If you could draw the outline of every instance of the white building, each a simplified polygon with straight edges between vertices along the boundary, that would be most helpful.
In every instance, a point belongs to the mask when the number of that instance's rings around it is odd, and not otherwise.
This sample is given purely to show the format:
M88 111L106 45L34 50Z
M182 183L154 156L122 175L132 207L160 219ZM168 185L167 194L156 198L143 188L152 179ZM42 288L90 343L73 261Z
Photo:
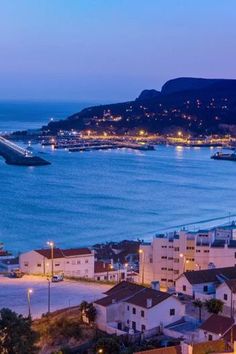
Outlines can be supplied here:
M174 296L158 290L144 287L136 284L126 282L122 282L117 285L105 293L107 296L99 300L94 303L97 311L97 318L96 320L98 328L108 333L115 333L119 335L127 333L142 333L146 334L153 330L157 333L164 326L170 323L181 319L185 311L185 306Z
M145 243L140 246L140 253L139 282L149 284L153 281L157 280L163 288L172 288L176 279L185 271L206 269L214 267L216 268L227 267L236 265L236 226L233 222L230 226L218 227L207 230L201 230L194 232L183 230L177 233L175 232L167 234L156 235L151 243Z
M221 338L225 338L229 337L228 339L230 339L231 334L229 333L231 329L234 325L234 319L227 317L219 315L214 314L211 316L200 326L199 331L199 341L201 342L218 340Z
M113 265L109 263L107 263L100 261L95 261L94 268L94 279L98 281L107 281L116 282L126 280L127 276L127 268L125 267L117 269L115 269Z
M186 272L181 275L176 279L175 284L175 288L176 292L184 294L198 299L205 300L210 298L215 297L218 286L223 283L227 280L232 279L236 279L236 267L227 267L223 268L216 268L204 270Z
M50 275L52 271L52 264L53 266L53 273L64 273L65 276L80 277L89 278L94 279L94 252L87 248L67 249L63 250L58 248L53 248L53 259L52 256L51 249L34 250L20 255L19 262L21 271L27 274L35 274Z
M236 312L236 279L230 279L232 280L227 280L223 283L220 284L216 289L216 298L219 299L224 302L224 313L228 313L226 314L231 315L234 317Z

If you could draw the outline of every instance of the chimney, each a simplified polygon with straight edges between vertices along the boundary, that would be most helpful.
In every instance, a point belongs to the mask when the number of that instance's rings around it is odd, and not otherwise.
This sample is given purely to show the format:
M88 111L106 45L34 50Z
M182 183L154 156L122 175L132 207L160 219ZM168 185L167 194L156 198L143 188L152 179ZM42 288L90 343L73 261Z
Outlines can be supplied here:
M160 282L158 281L152 281L151 283L151 287L153 290L157 290L160 291Z
M146 303L147 307L147 308L151 308L152 306L152 298L147 298L147 305Z

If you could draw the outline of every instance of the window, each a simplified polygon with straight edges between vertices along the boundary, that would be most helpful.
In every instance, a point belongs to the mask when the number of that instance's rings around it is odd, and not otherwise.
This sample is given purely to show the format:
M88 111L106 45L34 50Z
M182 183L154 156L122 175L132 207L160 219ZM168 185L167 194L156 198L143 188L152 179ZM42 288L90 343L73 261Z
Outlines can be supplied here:
M135 332L136 328L136 322L134 321L132 321L132 328Z
M228 295L226 294L224 294L224 300L227 301L228 299Z
M128 318L127 322L128 326L130 322Z
M99 277L98 275L97 280L100 281L100 276ZM105 276L105 278L106 278L106 277Z
M162 267L161 270L167 270L167 268L166 267Z
M143 309L142 311L141 309L141 317L144 317L144 313L145 314Z
M81 261L79 260L77 260L77 264L81 264Z
M168 257L168 260L173 260L173 257Z
M160 246L163 248L167 248L167 246Z
M24 262L24 266L27 267L29 266L29 263L28 262Z
M88 260L86 258L85 263L88 263Z
M179 263L179 259L175 258L174 261L174 263Z
M162 281L164 282L168 280L165 278L161 278L161 282Z
M209 250L204 250L204 253L209 253Z
M150 263L153 263L153 259L151 257L149 260Z
M200 253L202 251L198 249L197 248L196 253Z
M41 263L39 263L38 262L37 267L41 267Z
M182 289L184 290L182 291L186 291L186 285L183 285Z
M136 308L133 308L132 311L133 314L136 314Z
M213 338L212 335L209 334L208 337L208 341L212 341Z
M129 304L127 307L127 311L129 311Z
M173 268L168 268L168 271L173 271Z
M142 324L141 326L141 330L143 333L146 329L146 326Z
M70 262L68 261L65 263L70 264Z
M204 292L208 292L208 286L206 284L204 287L203 285L203 290Z
M167 259L167 257L166 256L162 256L161 259Z
M61 266L60 265L60 263L55 263L55 267Z
M168 279L168 282L173 283L173 280L172 279Z
M179 251L179 247L175 247L174 250L174 251L178 252Z
M175 314L175 309L170 309L170 316L174 316Z
M179 270L174 270L174 274L179 274Z

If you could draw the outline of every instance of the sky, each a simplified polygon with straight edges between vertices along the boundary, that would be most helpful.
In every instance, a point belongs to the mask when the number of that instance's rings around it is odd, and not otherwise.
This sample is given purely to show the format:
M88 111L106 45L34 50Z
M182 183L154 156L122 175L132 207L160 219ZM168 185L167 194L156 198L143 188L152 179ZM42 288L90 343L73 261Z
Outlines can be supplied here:
M64 0L0 0L0 99L35 100L64 100L113 102L133 99L144 89L151 88L160 89L164 82L173 78L183 76L225 78L235 78L236 36L236 0Z

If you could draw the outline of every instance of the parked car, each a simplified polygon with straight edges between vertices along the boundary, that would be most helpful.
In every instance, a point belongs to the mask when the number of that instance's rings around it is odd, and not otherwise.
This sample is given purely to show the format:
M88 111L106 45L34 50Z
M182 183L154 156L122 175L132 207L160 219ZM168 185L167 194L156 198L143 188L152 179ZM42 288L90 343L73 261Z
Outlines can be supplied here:
M10 278L22 278L24 275L24 273L19 270L14 270L10 272L9 275Z
M64 280L64 275L62 274L56 274L58 275L54 275L52 278L52 282L59 282Z

